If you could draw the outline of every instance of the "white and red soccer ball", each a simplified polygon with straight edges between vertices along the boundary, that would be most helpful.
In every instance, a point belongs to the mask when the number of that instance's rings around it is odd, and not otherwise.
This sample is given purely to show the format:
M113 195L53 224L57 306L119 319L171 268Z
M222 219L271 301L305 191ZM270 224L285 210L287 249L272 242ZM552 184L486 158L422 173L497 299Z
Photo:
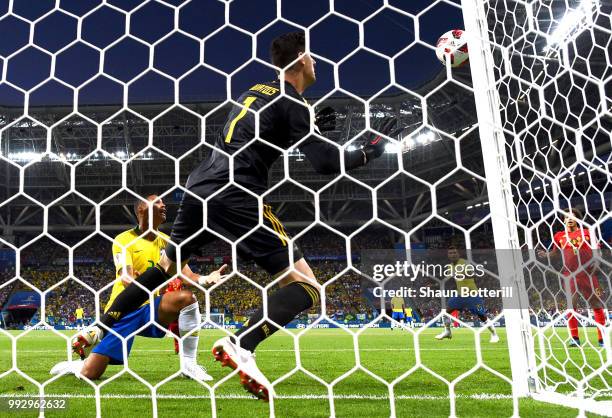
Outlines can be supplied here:
M450 62L450 66L454 68L461 66L468 62L469 57L467 41L464 30L459 29L454 29L443 34L438 40L436 46L436 55L442 64L446 65L447 58Z

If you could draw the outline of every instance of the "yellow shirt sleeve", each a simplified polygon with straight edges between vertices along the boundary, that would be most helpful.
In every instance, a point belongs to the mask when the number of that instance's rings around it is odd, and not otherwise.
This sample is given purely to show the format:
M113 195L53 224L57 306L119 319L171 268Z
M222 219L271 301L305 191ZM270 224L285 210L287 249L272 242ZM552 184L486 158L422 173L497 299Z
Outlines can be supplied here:
M115 268L115 272L118 274L121 269L125 266L133 266L132 254L131 253L131 248L127 246L129 241L123 237L123 234L119 234L113 242L112 251Z

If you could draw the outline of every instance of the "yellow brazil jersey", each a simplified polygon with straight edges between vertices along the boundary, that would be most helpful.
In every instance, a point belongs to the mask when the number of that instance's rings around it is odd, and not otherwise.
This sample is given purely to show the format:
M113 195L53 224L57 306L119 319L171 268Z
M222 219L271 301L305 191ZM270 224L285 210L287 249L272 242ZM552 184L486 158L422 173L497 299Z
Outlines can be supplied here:
M470 264L464 259L460 258L456 262L452 264L452 269L451 274L455 279L458 291L462 288L466 288L470 290L478 290L473 276L465 274L466 266Z
M404 310L405 316L408 317L412 317L412 308L410 308L406 307Z
M75 311L76 320L77 319L83 319L84 313L84 312L83 308L77 308Z
M403 312L404 299L400 297L392 297L391 300L391 307L393 312Z
M121 280L121 271L124 266L131 266L134 273L142 274L150 267L154 266L159 262L162 252L166 246L169 237L165 234L159 231L155 239L151 241L144 238L139 238L140 231L137 227L123 232L115 237L112 248L113 257L116 275L116 279L111 292L111 295L106 305L105 312L111 306L114 299L126 288ZM156 292L157 297L160 292Z

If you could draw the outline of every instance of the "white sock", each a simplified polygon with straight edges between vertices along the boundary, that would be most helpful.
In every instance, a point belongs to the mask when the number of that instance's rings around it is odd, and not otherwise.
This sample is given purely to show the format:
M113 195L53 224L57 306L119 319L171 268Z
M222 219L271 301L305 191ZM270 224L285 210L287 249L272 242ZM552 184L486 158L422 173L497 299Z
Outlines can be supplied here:
M198 302L197 301L181 309L178 320L179 328L179 335L182 337L194 329L198 330L183 338L183 346L181 352L181 358L186 362L196 363L197 351L199 339L199 329L201 318Z
M448 333L451 333L451 319L447 317L444 317L444 324L445 328Z
M485 327L486 325L492 335L496 335L496 330L493 323L490 319L487 319L486 323L485 321Z

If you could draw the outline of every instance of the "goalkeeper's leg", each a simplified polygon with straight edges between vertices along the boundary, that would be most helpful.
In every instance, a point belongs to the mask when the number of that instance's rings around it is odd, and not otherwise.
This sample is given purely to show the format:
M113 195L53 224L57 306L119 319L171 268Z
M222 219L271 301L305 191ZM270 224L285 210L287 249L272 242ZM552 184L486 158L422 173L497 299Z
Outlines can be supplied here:
M264 320L264 314L263 307L259 309L249 318L248 325L243 328L232 337L225 337L215 342L212 350L216 360L221 362L222 366L228 366L238 370L242 385L249 391L261 399L267 400L275 394L272 386L265 376L256 365L253 353L258 345L281 327L285 326L301 312L310 308L319 300L318 285L315 280L312 271L304 259L300 258L294 265L295 271L290 272L280 283L281 288L267 297L267 319Z
M313 273L306 261L302 258L295 263L294 267L296 271L293 271L279 283L282 288L267 297L268 314L266 320L262 321L264 316L263 307L259 308L248 320L249 325L239 330L234 336L240 337L240 346L253 353L260 343L278 330L279 326L283 327L293 320L298 314L312 307L319 299L318 286Z

